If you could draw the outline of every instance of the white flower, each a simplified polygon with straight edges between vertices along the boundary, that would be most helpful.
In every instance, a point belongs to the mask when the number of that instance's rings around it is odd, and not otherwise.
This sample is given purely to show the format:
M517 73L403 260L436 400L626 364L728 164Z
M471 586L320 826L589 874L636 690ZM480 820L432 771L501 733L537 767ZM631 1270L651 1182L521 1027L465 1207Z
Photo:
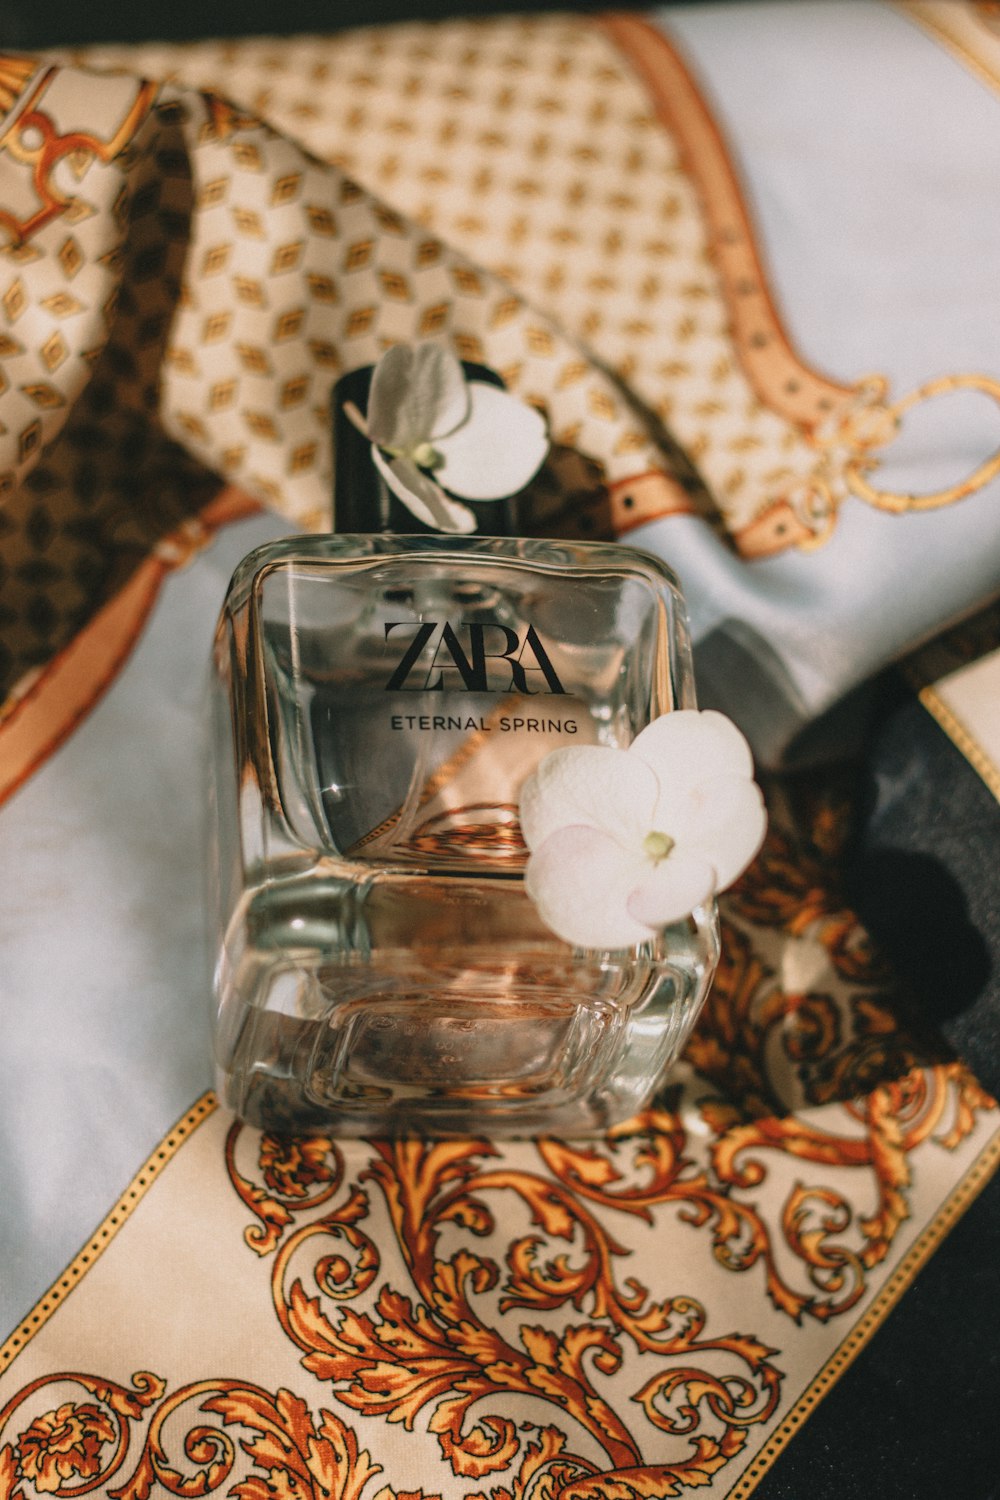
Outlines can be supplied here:
M732 722L716 711L677 710L653 720L626 750L599 746L564 747L547 754L522 789L519 820L530 855L525 875L525 887L547 925L564 941L583 948L616 949L650 941L664 925L679 920L737 879L760 848L767 823L762 796L752 777L752 756L746 740Z
M389 487L424 524L445 532L467 533L476 530L477 520L472 510L450 498L446 490L473 501L495 500L515 494L532 478L545 458L549 444L542 414L490 383L466 379L458 358L439 344L423 343L416 345L393 344L374 366L366 418L350 403L344 407L350 419L371 439L373 461Z

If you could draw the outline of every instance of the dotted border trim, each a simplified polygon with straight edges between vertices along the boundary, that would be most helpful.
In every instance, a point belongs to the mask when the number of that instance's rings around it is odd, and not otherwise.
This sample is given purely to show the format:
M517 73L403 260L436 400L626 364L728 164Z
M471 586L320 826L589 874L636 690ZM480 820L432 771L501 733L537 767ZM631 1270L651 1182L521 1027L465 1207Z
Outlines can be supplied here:
M755 1489L781 1453L827 1393L868 1343L946 1234L984 1188L1000 1166L1000 1136L999 1132L990 1141L904 1257L873 1302L809 1386L726 1496L726 1500L745 1500Z
M940 697L935 687L925 687L918 694L919 700L979 775L993 795L1000 801L1000 770L993 759Z
M198 1099L154 1150L85 1246L0 1347L0 1375L6 1370L69 1295L105 1250L183 1144L218 1107L214 1092L208 1091Z

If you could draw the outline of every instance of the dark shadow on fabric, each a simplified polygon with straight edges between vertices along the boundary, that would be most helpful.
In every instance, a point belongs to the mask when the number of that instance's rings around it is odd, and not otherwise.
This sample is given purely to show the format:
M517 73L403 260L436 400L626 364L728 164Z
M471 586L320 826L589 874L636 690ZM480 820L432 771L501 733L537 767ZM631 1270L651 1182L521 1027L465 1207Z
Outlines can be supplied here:
M694 660L700 709L718 709L734 719L754 745L759 764L770 769L780 763L787 742L797 733L809 715L779 654L759 633L741 619L725 619L694 644Z
M846 894L912 993L926 1024L938 1028L994 1096L1000 1091L1000 904L996 880L1000 857L1000 806L980 777L899 676L893 674L886 680L883 712L871 737L858 790L858 832L845 867Z
M938 1026L973 1004L994 973L994 964L984 937L972 923L964 891L940 860L929 854L896 849L873 850L855 869L850 895L873 938L891 956L896 972L911 988L930 1021Z
M0 535L0 572L4 586L4 611L0 619L0 690L9 687L30 669L43 666L122 588L161 538L198 513L218 489L221 481L165 434L159 422L160 376L181 289L189 240L193 192L190 169L176 106L164 105L152 114L135 141L129 183L129 222L124 237L115 311L106 345L95 359L93 372L60 430L4 505L4 526Z

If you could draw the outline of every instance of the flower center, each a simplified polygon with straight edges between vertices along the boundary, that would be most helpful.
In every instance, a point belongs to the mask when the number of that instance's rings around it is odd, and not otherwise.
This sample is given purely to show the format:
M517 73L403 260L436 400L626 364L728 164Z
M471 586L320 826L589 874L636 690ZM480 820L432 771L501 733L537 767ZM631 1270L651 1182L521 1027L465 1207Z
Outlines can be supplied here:
M421 468L432 470L441 466L444 457L439 450L434 447L432 441L425 441L418 444L413 450L411 455L414 463Z
M669 835L661 831L653 830L646 835L643 841L643 852L656 866L669 855L675 844L675 840Z

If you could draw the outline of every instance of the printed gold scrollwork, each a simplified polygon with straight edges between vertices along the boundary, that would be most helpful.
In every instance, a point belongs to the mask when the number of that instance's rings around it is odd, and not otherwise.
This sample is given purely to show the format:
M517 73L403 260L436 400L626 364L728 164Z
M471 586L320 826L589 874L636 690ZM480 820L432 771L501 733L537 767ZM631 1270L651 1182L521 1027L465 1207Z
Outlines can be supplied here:
M873 1213L856 1218L862 1241L856 1250L831 1238L852 1226L856 1216L846 1195L829 1187L794 1185L780 1217L786 1244L794 1251L823 1295L785 1300L781 1287L769 1274L768 1289L773 1301L798 1319L803 1312L824 1320L844 1313L865 1293L866 1272L883 1260L909 1212L908 1194L912 1184L911 1154L931 1136L952 1147L972 1128L975 1112L991 1102L960 1064L944 1063L928 1068L916 1068L877 1087L844 1109L864 1127L858 1135L822 1128L795 1115L762 1117L729 1127L711 1146L712 1165L721 1183L733 1190L758 1190L769 1174L762 1154L771 1152L822 1167L864 1170L872 1175L878 1203Z
M258 1166L264 1182L255 1182L241 1172L237 1164L237 1146L244 1129L237 1122L229 1131L226 1144L226 1162L229 1178L238 1195L260 1222L247 1227L243 1238L261 1256L272 1253L297 1212L315 1208L335 1197L343 1178L343 1159L339 1148L326 1136L279 1137L265 1133L260 1139Z
M676 1469L677 1482L697 1483L743 1444L747 1425L767 1420L777 1404L781 1377L763 1343L742 1335L707 1336L707 1312L696 1300L677 1296L658 1303L635 1277L618 1286L615 1265L627 1253L568 1182L529 1171L487 1166L494 1149L485 1142L373 1142L373 1159L361 1176L380 1188L415 1296L383 1283L372 1306L351 1300L372 1282L367 1270L357 1270L336 1318L290 1269L293 1258L312 1236L337 1232L348 1241L358 1228L327 1215L301 1227L283 1244L272 1269L272 1290L278 1319L313 1376L333 1383L338 1400L355 1411L413 1428L422 1413L453 1473L472 1480L507 1474L519 1459L522 1481L534 1446L523 1436L530 1429L541 1446L531 1496L587 1494L592 1463L560 1446L543 1461L546 1428L522 1427L486 1403L516 1394L543 1398L604 1452L612 1467L601 1471L603 1481L638 1470L642 1457L632 1421L606 1396L604 1383L621 1371L625 1339L643 1353L678 1360L690 1385L688 1419L670 1428L652 1396L658 1426L690 1439L691 1455L661 1469L663 1485ZM441 1234L456 1229L481 1240L497 1234L497 1219L488 1199L513 1193L540 1231L511 1240L505 1245L506 1276L497 1261L464 1244L446 1259L439 1252ZM498 1312L572 1310L577 1316L557 1330L543 1322L523 1321L514 1335L484 1319L482 1298L499 1291ZM343 1221L364 1211L364 1196L355 1188L338 1215ZM320 1293L331 1291L321 1260L314 1271ZM547 1166L558 1159L559 1144L540 1145ZM739 1368L721 1377L710 1367L721 1358ZM495 1497L526 1494L520 1479L514 1489L490 1490ZM586 1177L594 1160L584 1154L578 1172ZM553 1239L568 1249L548 1250Z
M83 1387L94 1399L65 1401L33 1418L15 1440L0 1447L0 1495L5 1500L30 1500L30 1495L77 1496L100 1489L111 1500L144 1500L161 1493L188 1500L222 1491L239 1500L376 1500L370 1484L382 1471L349 1425L327 1409L314 1414L300 1397L284 1388L273 1393L253 1383L231 1379L208 1379L188 1384L167 1396L165 1381L144 1371L132 1376L133 1391L84 1374L60 1374L39 1379L24 1388L0 1415L5 1427L16 1411L48 1388ZM517 1495L524 1495L531 1477L552 1463L562 1444L558 1433L545 1431L526 1453ZM124 1482L112 1487L110 1481L123 1470L130 1446L129 1424L149 1417L149 1426L137 1458ZM379 1488L377 1500L441 1500L439 1495L389 1486Z
M158 1488L177 1497L203 1496L221 1488L247 1460L263 1474L245 1473L228 1492L242 1500L273 1500L276 1495L312 1500L360 1500L369 1480L381 1470L360 1447L355 1433L333 1413L323 1410L316 1421L303 1400L285 1389L273 1394L255 1385L232 1380L206 1380L183 1387L164 1402L155 1414L139 1460L127 1483L109 1493L112 1500L144 1500ZM178 1425L183 1437L179 1447L191 1467L185 1475L168 1456L167 1426L184 1408L197 1401L197 1412L221 1419L222 1428L207 1419L185 1429L183 1420ZM239 1427L249 1433L237 1443L226 1428Z
M262 1134L259 1138L257 1163L264 1184L255 1183L241 1173L236 1162L238 1144L245 1129L238 1121L231 1126L226 1140L226 1163L230 1180L238 1195L262 1222L244 1230L245 1242L261 1256L273 1253L296 1216L329 1203L344 1186L343 1154L330 1138L322 1135L291 1137ZM337 1248L321 1257L313 1271L321 1292L337 1301L351 1298L368 1289L380 1269L377 1246L357 1225L368 1213L368 1201L365 1192L356 1186L349 1189L343 1205L319 1218L312 1218L286 1240L278 1257L276 1275L281 1280L288 1262L306 1242L319 1235L337 1242Z
M779 1214L753 1209L771 1300L797 1320L806 1315L826 1320L844 1313L864 1295L867 1271L884 1259L909 1211L913 1152L931 1135L952 1147L972 1129L976 1113L991 1103L960 1065L926 1053L902 1030L876 994L846 986L837 974L839 993L787 995L743 928L725 921L722 960L703 1023L689 1043L687 1057L714 1092L700 1101L701 1113L716 1133L709 1150L717 1194L729 1194L733 1206L747 1193L758 1204L775 1189L769 1163L791 1158L824 1169L870 1173L877 1200L874 1212L857 1217L849 1200L856 1195L820 1182L792 1185ZM848 951L842 940L848 928L806 890L802 905L811 912L805 931L833 932L832 965ZM810 1291L795 1290L777 1271L771 1240L779 1223L784 1243L809 1276ZM774 1077L774 1057L787 1057L804 1103L842 1106L836 1116L793 1113L800 1100L787 1080ZM798 925L793 904L783 914L789 927Z
M844 1310L843 1299L797 1289L780 1269L769 1221L773 1213L756 1201L744 1203L733 1190L760 1188L768 1174L758 1160L738 1166L719 1150L729 1141L734 1145L733 1157L746 1144L759 1142L752 1125L724 1130L713 1145L712 1162L718 1176L696 1171L661 1148L668 1133L668 1118L659 1111L648 1111L628 1128L649 1132L625 1139L616 1149L631 1145L635 1156L625 1173L611 1159L614 1133L607 1146L569 1147L564 1143L543 1142L541 1147L552 1170L573 1183L599 1206L628 1211L651 1221L654 1208L675 1204L681 1221L697 1228L712 1227L712 1251L717 1262L732 1272L747 1272L759 1265L763 1266L767 1293L774 1305L798 1322L806 1315L827 1319ZM672 1311L695 1319L688 1343L692 1349L727 1348L739 1354L777 1400L777 1382L768 1358L776 1352L743 1335L713 1340L702 1339L705 1311L684 1299L674 1299ZM785 1242L812 1271L808 1253L814 1248L813 1237L800 1231L797 1241L789 1238L786 1205ZM732 1426L758 1420L757 1409L740 1404L727 1419ZM647 1348L664 1348L663 1342L649 1335L648 1317L634 1336L648 1338ZM852 1303L864 1290L863 1278L856 1278L851 1291ZM788 1145L788 1138L779 1132L774 1144L778 1148ZM774 1125L773 1116L763 1117L762 1128ZM685 1343L674 1343L670 1352L683 1352ZM841 1255L824 1247L823 1255Z
M285 1242L276 1259L273 1275L276 1284L283 1283L289 1263L307 1242L319 1236L335 1242L337 1249L324 1255L316 1262L313 1273L318 1289L335 1301L348 1301L367 1291L374 1281L380 1269L380 1257L374 1242L357 1224L368 1214L368 1198L364 1191L355 1185L340 1208L302 1226Z
M18 1409L37 1408L40 1393L52 1393L58 1404L34 1414L15 1439L0 1446L0 1500L28 1500L27 1484L36 1493L57 1496L80 1496L108 1483L122 1467L129 1447L129 1424L141 1421L147 1409L162 1396L166 1383L151 1372L141 1371L132 1376L132 1389L85 1373L65 1372L38 1378L21 1389L0 1412L0 1439L6 1434ZM67 1397L67 1388L82 1389L90 1398Z
M322 1500L359 1500L370 1479L381 1471L360 1448L355 1433L332 1413L321 1410L317 1423L303 1400L285 1389L273 1394L252 1384L229 1380L207 1380L183 1387L156 1410L139 1462L126 1484L108 1492L112 1500L144 1500L157 1486L172 1495L188 1497L208 1494L220 1488L231 1476L241 1452L267 1477L249 1474L229 1492L243 1500L270 1500L276 1493ZM185 1475L167 1457L164 1427L183 1407L200 1399L197 1411L220 1418L225 1426L239 1426L251 1433L237 1445L230 1434L206 1420L188 1428L182 1442L183 1455L195 1468ZM386 1500L405 1500L401 1493L385 1490Z
M738 919L765 927L772 927L797 938L808 934L823 944L840 979L854 984L874 986L887 983L891 974L854 912L849 909L839 881L839 859L850 832L851 798L831 781L801 813L784 805L778 787L768 787L771 820L765 843L756 861L724 898L724 908Z
M783 1393L779 1351L753 1335L713 1330L711 1308L676 1286L660 1297L627 1269L636 1231L656 1229L670 1218L700 1234L718 1267L751 1276L789 1320L829 1322L857 1306L911 1211L914 1151L932 1141L951 1150L992 1102L962 1070L908 1036L893 1013L885 969L837 884L848 802L834 790L777 810L763 856L725 901L723 956L715 987L686 1053L694 1081L676 1078L646 1112L592 1143L537 1139L533 1157L504 1157L486 1140L368 1142L359 1171L323 1135L290 1140L231 1130L226 1154L233 1188L260 1222L245 1233L249 1246L271 1259L271 1294L278 1323L308 1369L348 1410L431 1438L452 1474L474 1485L466 1500L596 1500L611 1496L670 1496L707 1483L748 1445L753 1426L771 1421ZM552 1422L514 1422L512 1397L549 1404ZM646 1464L641 1428L661 1434L655 1465ZM689 1136L691 1109L711 1131L705 1141ZM255 1141L257 1164L237 1168L237 1155Z

